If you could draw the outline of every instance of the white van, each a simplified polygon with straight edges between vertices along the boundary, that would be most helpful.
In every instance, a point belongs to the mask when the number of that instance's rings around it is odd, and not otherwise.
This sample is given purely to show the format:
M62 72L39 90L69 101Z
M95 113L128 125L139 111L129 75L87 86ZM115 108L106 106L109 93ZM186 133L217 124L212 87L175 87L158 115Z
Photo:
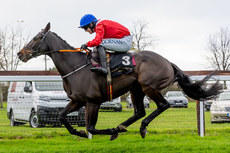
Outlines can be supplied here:
M10 121L11 126L14 126L27 123L29 122L30 126L34 128L41 127L47 125L60 126L62 125L58 117L60 111L68 104L69 100L65 92L61 81L49 82L28 81L26 82L11 82L8 90L7 105L7 116ZM86 122L85 121L85 111L84 107L76 111L68 114L66 118L70 124L75 125L81 126L85 126Z

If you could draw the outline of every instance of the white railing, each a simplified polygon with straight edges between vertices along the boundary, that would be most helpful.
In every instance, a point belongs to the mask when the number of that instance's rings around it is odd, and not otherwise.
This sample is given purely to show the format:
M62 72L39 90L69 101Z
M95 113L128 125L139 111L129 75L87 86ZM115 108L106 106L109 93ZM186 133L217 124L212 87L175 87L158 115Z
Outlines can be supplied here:
M17 81L58 81L62 80L61 76L56 72L50 71L51 72L43 71L10 71L8 72L4 71L0 71L0 82L8 82ZM204 137L205 133L205 126L204 117L205 119L204 112L204 106L203 102L197 102L197 120L198 134L202 137ZM230 81L230 73L229 71L229 75L223 74L225 75L218 74L220 75L213 75L210 80L229 81ZM190 79L194 81L203 79L206 75L200 75L193 73L196 75L192 75L191 74Z

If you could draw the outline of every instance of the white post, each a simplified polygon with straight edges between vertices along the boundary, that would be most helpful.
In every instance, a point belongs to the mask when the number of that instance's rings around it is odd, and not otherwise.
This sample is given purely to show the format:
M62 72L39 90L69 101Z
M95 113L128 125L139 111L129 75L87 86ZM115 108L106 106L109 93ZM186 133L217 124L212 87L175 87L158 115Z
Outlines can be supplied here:
M202 101L200 101L200 136L203 137L204 137L205 129L205 127L204 122L205 124L204 119L204 102Z
M197 114L197 121L198 135L201 135L199 136L204 137L205 133L205 122L204 109L204 105L203 101L198 101L196 102Z

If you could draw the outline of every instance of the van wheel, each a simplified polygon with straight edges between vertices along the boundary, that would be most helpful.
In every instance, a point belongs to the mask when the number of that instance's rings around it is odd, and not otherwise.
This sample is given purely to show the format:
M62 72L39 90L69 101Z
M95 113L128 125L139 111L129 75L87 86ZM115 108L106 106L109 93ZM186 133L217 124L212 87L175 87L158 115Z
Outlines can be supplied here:
M10 125L13 126L18 126L20 124L14 120L14 116L13 111L11 111L10 118Z
M40 125L39 122L37 114L34 110L31 112L31 114L30 118L29 123L32 128L36 128L41 127L41 123Z

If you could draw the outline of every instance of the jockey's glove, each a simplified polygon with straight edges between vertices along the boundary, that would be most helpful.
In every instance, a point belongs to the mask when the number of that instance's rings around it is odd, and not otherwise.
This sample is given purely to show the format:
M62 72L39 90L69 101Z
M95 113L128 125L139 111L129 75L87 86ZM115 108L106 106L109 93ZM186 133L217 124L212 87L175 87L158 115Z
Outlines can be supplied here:
M87 44L83 44L83 46L82 44L80 49L87 49Z

